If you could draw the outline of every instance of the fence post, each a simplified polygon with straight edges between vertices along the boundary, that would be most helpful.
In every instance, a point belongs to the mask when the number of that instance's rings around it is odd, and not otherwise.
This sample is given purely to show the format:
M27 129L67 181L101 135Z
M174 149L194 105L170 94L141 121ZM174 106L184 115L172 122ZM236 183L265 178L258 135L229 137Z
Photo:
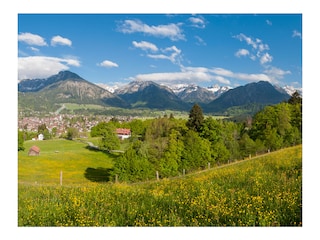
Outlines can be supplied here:
M63 173L61 169L60 174L60 184L62 187L62 181Z
M183 177L185 174L185 169L183 169Z
M118 175L116 173L115 178L115 183L118 183Z
M210 165L211 165L209 161L208 163L208 169L210 169Z
M159 173L160 172L156 171L156 179L159 180Z

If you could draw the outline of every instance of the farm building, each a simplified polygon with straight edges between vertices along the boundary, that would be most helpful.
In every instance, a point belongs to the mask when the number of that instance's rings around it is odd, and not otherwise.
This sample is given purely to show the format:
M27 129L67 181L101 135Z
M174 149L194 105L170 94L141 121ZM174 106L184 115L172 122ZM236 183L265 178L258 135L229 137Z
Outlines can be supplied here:
M39 134L38 137L39 142L40 141L44 140L44 135L43 134Z
M120 139L123 140L128 138L131 137L131 131L130 129L122 128L117 128L116 131L117 134Z
M29 150L28 155L31 156L38 156L40 153L40 148L34 145L35 146L32 146Z

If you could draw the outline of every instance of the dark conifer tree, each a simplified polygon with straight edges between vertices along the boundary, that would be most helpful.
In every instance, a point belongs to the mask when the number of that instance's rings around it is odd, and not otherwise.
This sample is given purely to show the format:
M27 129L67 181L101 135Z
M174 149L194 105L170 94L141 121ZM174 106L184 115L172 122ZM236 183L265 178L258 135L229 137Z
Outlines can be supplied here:
M294 104L292 105L297 104L302 104L302 98L300 94L296 91L292 94L292 95L290 99L288 101L289 104Z
M189 116L189 118L186 124L186 125L188 128L197 132L200 132L201 130L202 125L204 120L204 116L201 108L198 104L194 104L194 105L190 111Z

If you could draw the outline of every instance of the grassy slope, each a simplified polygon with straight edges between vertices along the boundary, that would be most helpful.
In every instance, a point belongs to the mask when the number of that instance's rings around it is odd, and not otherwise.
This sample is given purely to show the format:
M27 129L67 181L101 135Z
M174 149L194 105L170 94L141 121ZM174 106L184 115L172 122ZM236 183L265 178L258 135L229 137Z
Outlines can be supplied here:
M302 146L296 146L249 160L236 163L180 178L129 185L125 184L87 184L68 186L34 186L19 184L18 226L144 226L252 226L256 225L269 226L274 225L289 226L300 226L302 222Z
M89 181L84 175L89 167L91 169L105 168L103 169L111 168L113 155L109 155L98 151L89 150L86 143L72 141L62 139L43 141L28 141L24 143L25 151L18 153L18 179L19 183L28 183L32 184L36 182L39 184L60 184L60 170L63 174L63 184L78 183L84 183ZM33 145L37 146L41 149L40 156L28 156L29 148Z

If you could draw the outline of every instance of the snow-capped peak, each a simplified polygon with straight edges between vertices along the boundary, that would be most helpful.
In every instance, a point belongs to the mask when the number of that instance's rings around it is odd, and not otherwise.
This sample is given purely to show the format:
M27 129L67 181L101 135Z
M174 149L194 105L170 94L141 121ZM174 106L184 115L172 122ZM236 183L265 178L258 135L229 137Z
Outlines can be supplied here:
M282 88L285 92L291 96L292 96L293 93L297 91L301 96L302 94L302 88L294 88L296 87L285 85L287 86L282 87Z

